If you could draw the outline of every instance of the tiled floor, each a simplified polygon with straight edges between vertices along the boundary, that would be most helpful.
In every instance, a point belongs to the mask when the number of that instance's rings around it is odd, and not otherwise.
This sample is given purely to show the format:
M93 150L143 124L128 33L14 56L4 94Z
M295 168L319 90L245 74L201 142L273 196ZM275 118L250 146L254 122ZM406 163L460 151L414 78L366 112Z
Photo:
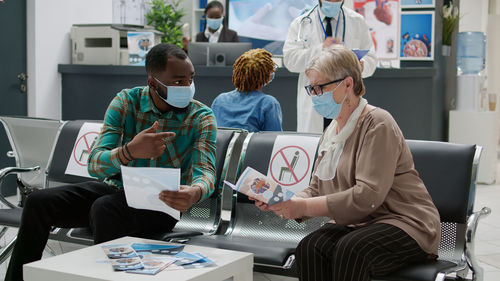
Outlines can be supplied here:
M476 235L476 255L485 272L485 276L484 280L489 281L493 281L500 280L500 189L500 183L490 185L485 185L479 184L477 188L475 206L475 210L479 210L482 206L487 206L491 208L492 212L489 216L481 220ZM298 279L286 277L259 273L254 273L254 281L291 281ZM57 242L49 241L49 245L54 252L58 253L70 251L78 248L81 246L64 243L62 244ZM5 237L0 241L0 245L5 245L6 241L15 234L15 230L9 230ZM0 277L3 279L6 269L7 262L0 266ZM497 167L497 181L500 182L500 161ZM43 257L52 256L47 251Z

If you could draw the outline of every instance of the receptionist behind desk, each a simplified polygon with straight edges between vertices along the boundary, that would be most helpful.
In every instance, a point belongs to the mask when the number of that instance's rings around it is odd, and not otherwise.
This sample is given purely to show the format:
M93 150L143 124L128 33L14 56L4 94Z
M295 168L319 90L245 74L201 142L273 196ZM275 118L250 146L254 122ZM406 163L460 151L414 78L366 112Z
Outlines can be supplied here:
M203 32L199 32L196 36L196 42L208 42L212 43L221 42L240 42L236 31L226 28L223 24L223 14L224 10L223 6L220 2L216 1L212 1L208 3L205 9L206 27Z

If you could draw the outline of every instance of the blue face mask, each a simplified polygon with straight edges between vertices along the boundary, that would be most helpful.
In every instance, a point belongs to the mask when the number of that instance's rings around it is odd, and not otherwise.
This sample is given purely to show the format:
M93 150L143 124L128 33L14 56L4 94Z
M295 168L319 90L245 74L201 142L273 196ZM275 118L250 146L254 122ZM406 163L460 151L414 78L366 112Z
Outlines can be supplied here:
M331 2L324 0L322 0L321 10L325 15L326 16L332 18L336 16L340 11L343 1L337 2Z
M277 69L277 65L275 65L274 68L273 72L272 72L270 80L264 85L266 85L270 84L274 79L275 77L275 73Z
M156 90L156 92L160 98L168 104L174 107L179 108L184 108L188 106L190 102L193 98L195 93L195 85L193 80L190 86L168 86L159 81L157 78L153 77L156 81L166 88L167 88L167 98L162 97Z
M207 25L210 29L214 30L218 30L222 24L223 20L223 17L215 19L209 18L206 19Z
M342 105L348 95L346 93L341 103L336 103L333 97L333 92L344 82L342 81L331 91L326 92L319 96L316 95L312 96L311 95L313 106L317 113L326 118L331 119L335 119L339 115Z
M268 84L272 82L274 80L275 76L275 72L273 72L269 81Z

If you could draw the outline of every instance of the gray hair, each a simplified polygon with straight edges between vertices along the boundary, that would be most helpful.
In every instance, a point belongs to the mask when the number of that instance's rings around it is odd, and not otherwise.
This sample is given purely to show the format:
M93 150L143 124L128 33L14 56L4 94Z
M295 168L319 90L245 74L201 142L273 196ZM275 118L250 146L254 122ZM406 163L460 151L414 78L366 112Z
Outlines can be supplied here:
M361 74L361 65L356 55L349 49L342 45L335 45L324 49L312 58L305 71L306 74L312 70L322 74L327 78L333 80L340 79L344 77L352 77L354 84L354 94L357 96L362 96L365 92L365 88Z

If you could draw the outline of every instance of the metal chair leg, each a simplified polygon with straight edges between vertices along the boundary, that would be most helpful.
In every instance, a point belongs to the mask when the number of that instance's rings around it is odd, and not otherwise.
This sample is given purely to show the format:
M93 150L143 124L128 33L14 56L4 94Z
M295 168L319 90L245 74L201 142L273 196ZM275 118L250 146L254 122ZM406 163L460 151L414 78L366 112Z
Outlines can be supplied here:
M2 264L11 254L14 246L17 239L17 235L3 248L0 252L0 264Z
M0 238L2 238L7 231L9 227L7 227L3 226L0 230Z

